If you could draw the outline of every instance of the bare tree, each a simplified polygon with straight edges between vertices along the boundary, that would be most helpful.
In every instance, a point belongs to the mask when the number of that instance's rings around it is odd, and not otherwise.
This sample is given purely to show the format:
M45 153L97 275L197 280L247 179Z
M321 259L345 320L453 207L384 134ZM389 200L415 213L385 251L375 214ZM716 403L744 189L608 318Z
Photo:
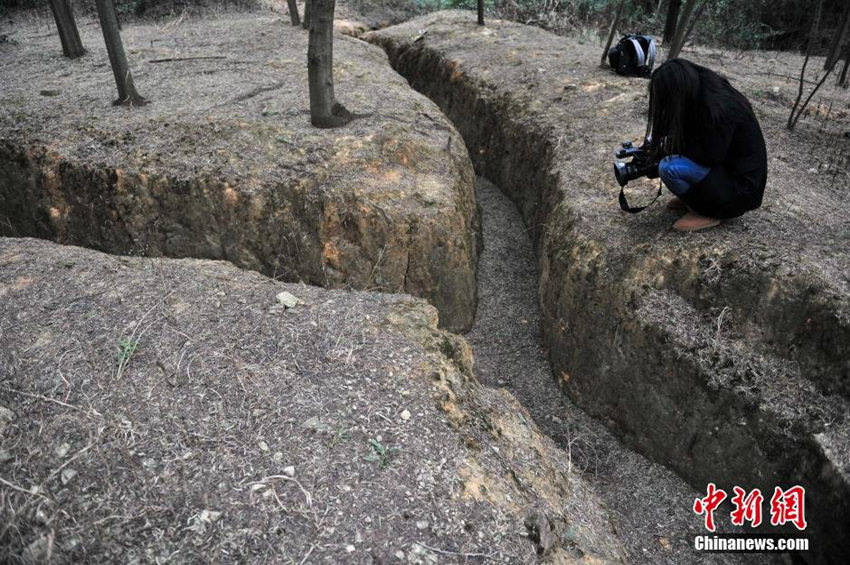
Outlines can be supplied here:
M836 33L831 43L824 65L824 70L829 70L833 68L840 57L842 51L842 47L850 34L850 2L848 2L843 10Z
M485 25L484 16L484 0L477 0L477 16L478 18L477 23L482 26Z
M675 33L681 5L681 0L669 0L662 41L666 45L668 42L673 40Z
M296 0L287 0L288 9L291 17L291 22L293 26L300 26L300 19Z
M688 22L694 10L697 0L686 0L683 10L676 25L676 29L668 54L667 59L672 59L678 57L687 37L689 31Z
M819 28L822 10L823 0L818 0L814 18L809 38L807 44L806 54L804 60L801 71L798 93L797 97L793 106L786 125L789 130L793 130L797 122L811 99L824 82L831 72L831 68L826 71L821 79L800 107L800 102L803 95L805 79L805 72L815 42L818 35Z
M115 14L118 30L123 30L120 18L118 14L118 10L117 1L119 0L111 0L111 3Z
M621 17L624 6L625 6L626 0L620 0L619 4L609 30L608 40L607 41L601 58L600 67L604 68L607 64L607 57L613 41L617 26Z
M73 59L83 55L87 52L82 45L78 30L73 13L72 7L69 0L50 0L50 5L53 16L57 26L63 51L64 56Z
M310 29L310 27L312 16L312 0L304 0L304 12L302 21L302 25L303 29Z
M118 28L115 12L111 0L95 0L96 6L108 53L111 67L116 81L119 97L114 103L134 106L145 105L148 101L137 93L129 67Z
M684 44L691 35L696 24L696 23L702 14L708 2L704 0L700 5L695 14L691 17L689 22L688 27L682 39L682 47Z
M314 126L322 128L340 127L351 121L353 117L335 98L333 76L333 25L335 6L335 0L311 0L311 21L308 42L308 70L311 122Z

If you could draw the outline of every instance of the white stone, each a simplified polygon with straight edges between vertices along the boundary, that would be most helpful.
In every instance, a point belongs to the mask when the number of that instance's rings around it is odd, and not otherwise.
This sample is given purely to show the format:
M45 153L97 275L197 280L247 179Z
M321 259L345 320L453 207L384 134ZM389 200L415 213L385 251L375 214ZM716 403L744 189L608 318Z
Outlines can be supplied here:
M276 300L287 308L294 308L300 302L298 298L286 291L282 291L276 295Z
M76 470L69 468L67 468L62 471L60 476L62 484L65 485L67 484L78 474Z

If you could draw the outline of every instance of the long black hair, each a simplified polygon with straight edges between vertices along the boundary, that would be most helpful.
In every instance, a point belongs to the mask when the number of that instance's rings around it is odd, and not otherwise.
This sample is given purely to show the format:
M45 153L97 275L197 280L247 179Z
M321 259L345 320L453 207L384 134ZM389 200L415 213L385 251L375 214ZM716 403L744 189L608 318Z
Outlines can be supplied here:
M735 119L742 112L752 112L748 100L724 78L713 71L684 59L677 58L665 62L652 73L649 89L649 113L647 127L647 137L652 133L650 149L655 156L662 148L663 138L668 138L664 147L665 153L676 154L686 143L694 141L689 138L699 134L700 126L709 126L728 119Z

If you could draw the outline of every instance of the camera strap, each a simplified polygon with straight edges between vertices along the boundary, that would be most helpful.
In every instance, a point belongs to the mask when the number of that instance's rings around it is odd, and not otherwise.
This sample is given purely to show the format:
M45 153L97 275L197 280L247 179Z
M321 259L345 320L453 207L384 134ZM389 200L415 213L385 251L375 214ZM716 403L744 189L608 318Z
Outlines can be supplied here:
M658 191L655 197L651 202L644 206L638 207L630 207L624 193L624 185L621 189L619 195L619 204L622 210L629 213L638 213L642 211L650 206L661 196L662 192L662 184L659 179L659 186Z

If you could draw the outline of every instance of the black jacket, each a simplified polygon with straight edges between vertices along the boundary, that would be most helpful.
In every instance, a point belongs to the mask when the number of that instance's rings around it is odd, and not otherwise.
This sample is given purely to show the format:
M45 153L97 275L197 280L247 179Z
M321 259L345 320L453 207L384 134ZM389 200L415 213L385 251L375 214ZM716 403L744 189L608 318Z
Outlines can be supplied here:
M760 207L766 183L767 173L767 159L765 143L759 124L749 104L745 104L734 97L723 97L724 105L721 109L720 117L712 120L708 112L705 100L701 101L696 110L686 117L683 127L684 138L678 152L698 163L711 169L708 175L701 181L690 188L682 198L689 206L702 215L719 218L731 218Z

